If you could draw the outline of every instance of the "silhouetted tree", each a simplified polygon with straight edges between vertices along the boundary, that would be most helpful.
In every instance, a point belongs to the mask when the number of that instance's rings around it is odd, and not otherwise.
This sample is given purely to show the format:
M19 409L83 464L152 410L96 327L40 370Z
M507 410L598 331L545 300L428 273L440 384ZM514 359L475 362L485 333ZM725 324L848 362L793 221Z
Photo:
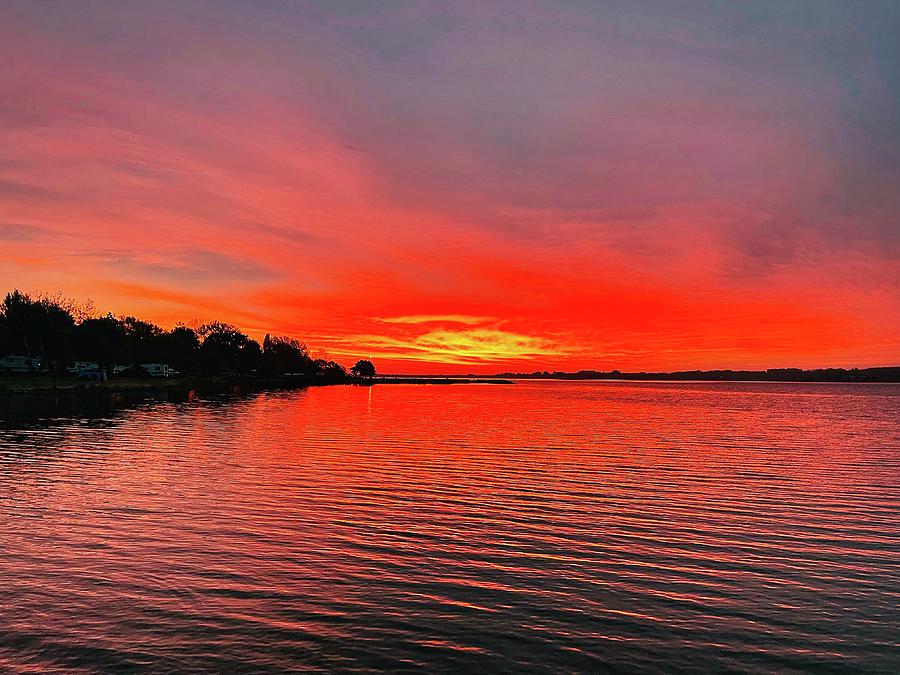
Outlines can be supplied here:
M336 383L345 381L347 377L347 373L345 368L339 364L333 361L317 360L315 362L317 376L324 381Z
M248 338L248 341L241 346L238 358L238 372L243 375L258 371L262 361L262 349L260 345L257 341Z
M110 314L103 317L88 319L78 324L73 332L73 359L95 362L104 367L125 363L128 356L128 346L125 328L119 320Z
M9 326L6 318L0 311L0 355L4 356L9 354L14 351L13 341Z
M37 333L38 323L33 301L27 294L21 293L18 289L7 294L0 309L6 335L5 339L11 352L28 356L37 355L33 353L35 347L34 343L38 340Z
M71 333L74 326L74 320L67 310L48 298L34 299L22 292L16 290L7 294L0 308L0 315L3 319L3 339L10 352L33 357L40 357L47 367L55 371L64 365L67 355Z
M200 341L195 331L185 325L180 325L171 330L155 338L157 358L152 361L166 363L182 373L187 373L196 369L200 346Z
M262 351L259 344L233 326L222 322L214 322L201 326L196 332L204 338L200 350L200 359L206 371L214 373L231 372L246 373L258 367Z
M158 338L164 334L163 329L152 323L140 320L132 316L118 317L125 336L125 360L128 364L161 362Z
M87 319L96 317L96 309L92 300L77 300L63 295L62 293L57 292L52 294L44 293L39 294L33 299L55 305L66 311L73 319L77 325Z
M263 344L263 366L266 374L278 376L285 374L308 374L314 371L313 362L309 355L308 348L304 343L292 338L266 335Z
M360 359L356 363L351 369L350 373L358 377L367 378L374 378L376 374L376 370L374 365L370 360Z

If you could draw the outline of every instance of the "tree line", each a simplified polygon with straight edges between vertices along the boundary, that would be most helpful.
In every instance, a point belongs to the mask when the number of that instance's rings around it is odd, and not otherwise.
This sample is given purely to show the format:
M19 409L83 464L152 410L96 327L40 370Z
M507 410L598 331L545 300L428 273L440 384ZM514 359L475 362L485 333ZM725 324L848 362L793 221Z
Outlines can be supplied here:
M80 361L95 363L102 369L109 370L116 365L133 365L138 372L140 363L164 363L183 374L200 375L236 374L241 375L282 376L287 374L310 377L338 383L349 379L347 370L335 361L311 356L306 344L291 337L266 335L262 345L231 324L215 321L192 327L180 323L169 331L133 316L94 315L92 307L57 296L34 296L15 290L6 295L0 307L0 357L11 354L39 358L43 369L62 374L70 363ZM349 375L364 378L375 377L375 367L369 360L360 360L351 369Z

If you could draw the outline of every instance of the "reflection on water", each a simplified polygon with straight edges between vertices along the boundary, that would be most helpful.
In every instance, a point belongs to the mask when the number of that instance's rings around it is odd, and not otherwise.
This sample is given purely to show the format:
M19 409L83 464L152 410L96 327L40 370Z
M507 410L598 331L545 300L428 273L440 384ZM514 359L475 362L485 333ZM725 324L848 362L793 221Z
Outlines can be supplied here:
M45 392L7 396L0 396L0 426L8 429L42 424L65 423L71 418L113 418L117 412L148 402L185 402L193 400L195 394L194 390L165 389L154 391L97 391L83 390L79 391L63 390L56 392Z
M85 417L54 416L44 423L10 424L0 432L0 669L214 670L396 668L508 670L687 669L900 669L900 387L888 385L823 385L525 382L505 387L487 385L336 387L218 400L150 401Z

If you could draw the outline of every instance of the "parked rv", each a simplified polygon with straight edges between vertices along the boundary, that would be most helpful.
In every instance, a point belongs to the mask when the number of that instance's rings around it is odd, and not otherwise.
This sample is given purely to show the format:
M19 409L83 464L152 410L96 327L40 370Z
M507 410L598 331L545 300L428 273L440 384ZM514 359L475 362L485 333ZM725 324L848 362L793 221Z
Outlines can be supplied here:
M152 377L163 378L168 378L172 373L172 372L167 364L155 363L143 363L139 365Z
M107 374L105 370L98 368L94 369L84 369L78 372L77 379L101 382L107 382L108 380Z
M84 371L94 371L99 370L99 364L95 362L89 362L77 361L69 364L66 369L70 374L79 375Z
M8 355L0 360L0 372L11 374L27 374L40 372L43 370L41 359L36 357L31 357L19 355Z

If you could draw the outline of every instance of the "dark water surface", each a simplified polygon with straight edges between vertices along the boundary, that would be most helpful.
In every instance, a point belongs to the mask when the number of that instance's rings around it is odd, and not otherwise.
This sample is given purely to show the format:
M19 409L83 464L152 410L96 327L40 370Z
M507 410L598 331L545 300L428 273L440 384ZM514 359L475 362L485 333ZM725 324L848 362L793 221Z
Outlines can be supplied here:
M513 385L327 387L239 399L147 403L92 419L58 418L0 429L0 670L216 671L382 669L517 671L676 670L900 670L900 387L893 385L524 382Z

